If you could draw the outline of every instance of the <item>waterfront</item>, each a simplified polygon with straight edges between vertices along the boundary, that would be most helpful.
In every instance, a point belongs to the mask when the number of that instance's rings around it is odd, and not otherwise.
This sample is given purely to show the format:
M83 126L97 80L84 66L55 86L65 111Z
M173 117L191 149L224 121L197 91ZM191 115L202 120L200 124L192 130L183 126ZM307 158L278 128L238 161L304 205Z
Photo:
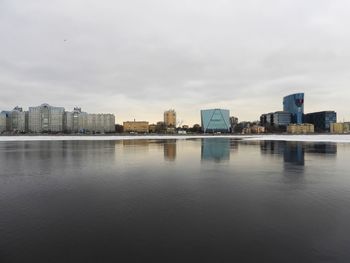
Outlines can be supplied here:
M350 180L349 176L350 144L326 142L242 141L232 138L190 138L186 140L166 139L154 139L94 141L16 141L0 142L0 262L128 262L133 261L166 262L348 262L350 237Z

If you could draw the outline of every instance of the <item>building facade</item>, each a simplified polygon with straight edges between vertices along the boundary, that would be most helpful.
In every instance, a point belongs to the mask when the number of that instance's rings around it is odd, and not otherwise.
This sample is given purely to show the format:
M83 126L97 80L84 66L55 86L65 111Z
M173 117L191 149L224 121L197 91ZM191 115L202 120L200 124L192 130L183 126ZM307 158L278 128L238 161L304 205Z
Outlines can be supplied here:
M201 121L202 131L205 133L215 133L217 132L226 133L230 132L230 114L229 110L223 109L210 109L206 110L201 110Z
M304 107L304 93L295 93L297 94L292 94L285 97L284 96L283 103L283 111L291 113L291 122L294 123L299 124L303 123Z
M8 129L10 121L9 112L7 111L4 111L0 112L0 133L8 131Z
M341 134L344 133L350 133L350 122L346 122L344 123L331 123L330 126L330 132L333 133Z
M53 107L46 103L36 107L29 107L29 115L28 120L29 124L28 124L30 132L38 133L45 132L64 132L64 115L65 109L62 107Z
M289 112L281 111L276 111L278 112L273 113L272 125L276 127L287 127L291 122L291 114Z
M231 116L229 120L230 120L230 129L231 133L234 133L235 131L235 129L238 124L238 118L233 116Z
M171 109L169 110L164 112L164 122L166 126L167 127L171 128L175 128L176 126L176 114L175 110Z
M314 133L314 126L313 124L309 124L305 123L306 124L292 124L288 125L287 130L288 133L295 134L305 134Z
M330 132L330 128L332 123L336 123L337 121L337 115L335 111L321 111L323 112L319 112L309 113L305 115L305 122L308 123L313 124L315 127L315 131L318 132Z
M145 121L125 121L127 122L123 122L124 133L125 132L130 132L145 133L149 133L149 122Z

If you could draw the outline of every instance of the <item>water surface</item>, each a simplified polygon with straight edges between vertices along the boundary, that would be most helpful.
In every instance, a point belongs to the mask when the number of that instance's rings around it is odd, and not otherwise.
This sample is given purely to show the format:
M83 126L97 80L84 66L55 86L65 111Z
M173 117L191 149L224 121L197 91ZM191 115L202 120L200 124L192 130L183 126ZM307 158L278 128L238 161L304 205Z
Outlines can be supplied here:
M173 140L76 141L66 141L0 142L0 262L349 262L350 258L350 144L270 141L251 142L222 138Z

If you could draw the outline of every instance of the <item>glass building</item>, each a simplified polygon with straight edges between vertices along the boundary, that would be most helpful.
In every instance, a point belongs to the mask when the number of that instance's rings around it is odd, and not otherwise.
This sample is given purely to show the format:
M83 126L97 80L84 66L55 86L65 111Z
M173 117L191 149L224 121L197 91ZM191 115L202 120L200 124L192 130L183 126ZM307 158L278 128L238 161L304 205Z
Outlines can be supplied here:
M218 132L227 133L230 131L230 114L229 110L221 109L210 109L206 110L201 110L201 121L202 129L204 133L214 133Z
M319 112L309 113L305 115L305 122L308 123L313 124L316 132L330 132L330 129L331 123L336 123L337 121L337 115L335 111L321 111L323 112Z
M301 124L303 123L304 105L304 93L295 93L297 94L292 94L285 97L284 96L283 103L283 111L288 112L290 112L292 117L291 120L292 123Z

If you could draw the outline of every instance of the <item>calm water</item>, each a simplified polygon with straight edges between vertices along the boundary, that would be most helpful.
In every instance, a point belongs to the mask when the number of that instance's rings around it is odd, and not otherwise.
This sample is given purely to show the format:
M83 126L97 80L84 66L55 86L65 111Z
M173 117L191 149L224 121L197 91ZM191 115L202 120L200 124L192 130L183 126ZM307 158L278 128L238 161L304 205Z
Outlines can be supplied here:
M279 142L242 142L229 139L212 139L190 140L86 141L44 142L0 142L0 262L226 262L350 262L350 144Z

